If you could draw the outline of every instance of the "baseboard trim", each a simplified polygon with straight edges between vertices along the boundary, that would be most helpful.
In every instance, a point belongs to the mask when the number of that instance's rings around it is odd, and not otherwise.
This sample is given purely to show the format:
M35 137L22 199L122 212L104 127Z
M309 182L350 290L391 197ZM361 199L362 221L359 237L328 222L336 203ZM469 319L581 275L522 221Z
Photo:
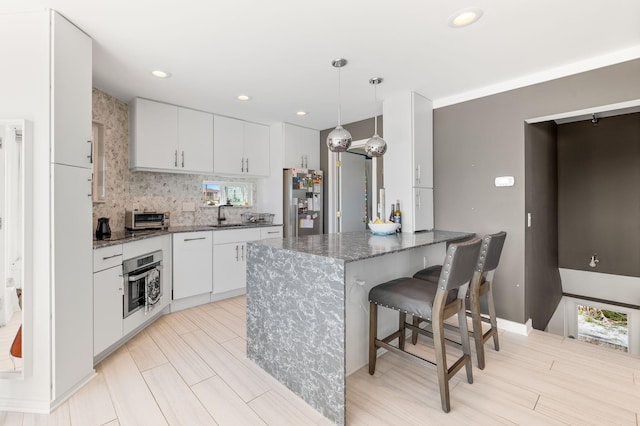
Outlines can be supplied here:
M519 323L499 318L497 318L498 329L501 330L507 331L526 336L532 331L532 320L528 319L526 323Z
M96 370L92 369L90 373L83 379L74 386L65 392L59 397L51 401L49 408L49 413L53 412L57 408L93 379L97 376Z

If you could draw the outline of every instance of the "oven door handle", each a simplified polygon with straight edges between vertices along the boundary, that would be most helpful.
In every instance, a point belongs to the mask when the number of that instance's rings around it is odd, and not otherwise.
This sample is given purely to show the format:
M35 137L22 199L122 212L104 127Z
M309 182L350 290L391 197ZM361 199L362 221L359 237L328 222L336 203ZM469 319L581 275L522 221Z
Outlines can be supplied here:
M163 266L160 265L156 266L152 269L146 271L140 274L132 276L130 274L128 277L128 281L130 282L137 281L142 278L144 278L148 276L151 270L155 269L159 270L163 268L161 267Z

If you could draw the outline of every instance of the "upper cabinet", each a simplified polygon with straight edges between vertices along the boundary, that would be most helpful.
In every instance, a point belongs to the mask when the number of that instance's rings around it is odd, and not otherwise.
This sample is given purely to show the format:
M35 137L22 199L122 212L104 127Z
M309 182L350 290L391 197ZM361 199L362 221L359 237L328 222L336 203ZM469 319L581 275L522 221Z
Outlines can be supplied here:
M192 173L213 173L213 115L208 113L189 109L144 99L136 98L130 103L130 123L129 166L131 170L138 170Z
M268 126L216 115L214 119L214 173L222 175L263 176L269 176L269 157L270 135Z
M383 104L384 124L384 138L390 146L384 157L384 170L393 170L393 173L385 173L385 186L387 206L400 200L402 210L403 232L412 232L433 229L433 128L432 101L418 94L406 92L396 94L386 99Z
M297 168L320 169L320 154L319 131L286 123L283 124L284 142L284 168Z
M59 14L55 13L51 14L51 29L52 38L51 43L52 56L51 71L52 108L51 112L52 140L52 163L63 164L87 168L91 167L92 157L92 40L85 34Z

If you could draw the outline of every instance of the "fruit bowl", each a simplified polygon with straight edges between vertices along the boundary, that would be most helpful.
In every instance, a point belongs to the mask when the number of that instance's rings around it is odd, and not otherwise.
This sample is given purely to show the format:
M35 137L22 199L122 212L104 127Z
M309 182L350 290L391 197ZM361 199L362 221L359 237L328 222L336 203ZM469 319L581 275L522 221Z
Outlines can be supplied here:
M372 233L376 235L390 235L395 233L398 227L398 223L381 223L375 224L377 223L370 222L369 227Z

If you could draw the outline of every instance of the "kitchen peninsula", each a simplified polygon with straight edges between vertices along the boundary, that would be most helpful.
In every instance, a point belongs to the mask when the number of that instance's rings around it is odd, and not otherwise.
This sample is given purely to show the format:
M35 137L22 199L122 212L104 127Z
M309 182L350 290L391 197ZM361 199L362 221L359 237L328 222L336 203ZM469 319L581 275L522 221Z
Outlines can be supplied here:
M368 326L368 292L373 286L394 278L411 275L423 267L441 263L445 255L447 243L471 237L472 233L437 231L379 236L366 231L317 235L252 242L248 244L247 274L247 356L336 424L345 424L346 377L367 364ZM387 334L397 327L397 315L382 310L379 315L379 333Z

